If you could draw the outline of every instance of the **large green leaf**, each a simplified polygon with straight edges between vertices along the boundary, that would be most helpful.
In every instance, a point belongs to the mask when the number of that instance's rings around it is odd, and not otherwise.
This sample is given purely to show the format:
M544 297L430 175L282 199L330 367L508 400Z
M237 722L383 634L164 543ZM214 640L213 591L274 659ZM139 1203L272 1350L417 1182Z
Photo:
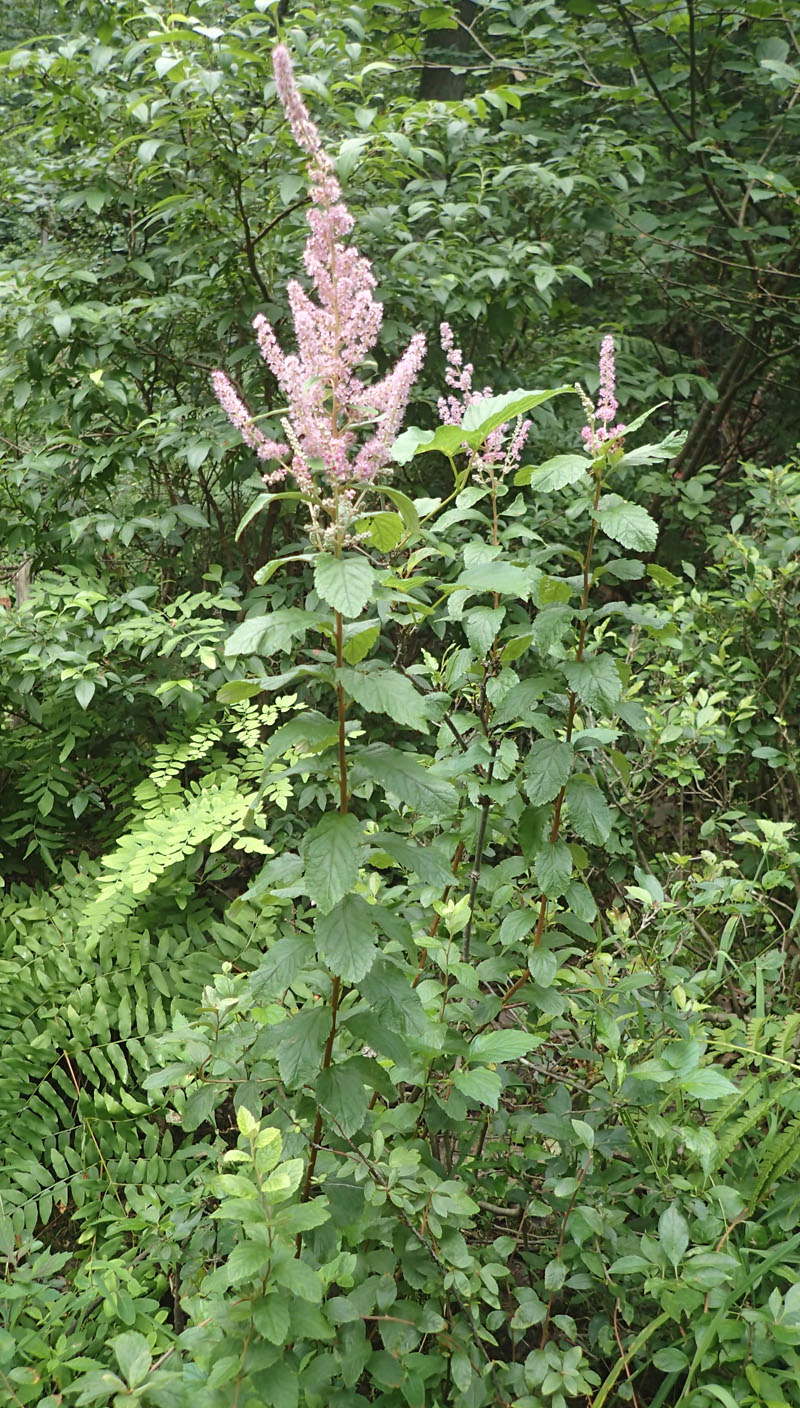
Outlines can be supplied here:
M331 1115L345 1137L352 1138L362 1125L367 1112L369 1096L363 1080L355 1062L346 1062L331 1066L320 1072L316 1084L316 1094L324 1113Z
M347 554L337 557L331 554L322 553L317 556L314 573L314 584L317 594L341 615L351 618L357 617L371 598L374 584L374 571L367 559L355 554Z
M323 1005L306 1008L292 1015L280 1028L277 1056L281 1079L292 1089L314 1077L321 1065L321 1058L331 1026L331 1012Z
M563 741L542 738L535 741L530 750L525 770L525 790L531 803L538 806L554 799L567 781L572 767L573 751L571 744Z
M357 879L364 851L364 838L361 825L352 814L328 813L305 837L301 847L305 862L305 883L307 892L323 914L328 914L342 898L351 891Z
M610 834L612 822L610 810L603 794L592 778L585 774L579 774L570 778L566 791L566 798L571 824L576 833L591 844L602 845Z
M548 899L554 899L563 895L568 885L572 871L572 856L569 846L562 840L544 842L537 853L534 864L535 875L543 893Z
M451 811L458 804L458 792L450 781L436 774L434 767L426 767L412 754L383 743L374 743L358 751L354 756L354 764L351 774L352 785L356 788L362 780L371 779L378 783L382 788L417 812L436 817Z
M415 688L410 679L399 671L387 668L361 669L344 667L338 671L338 676L346 692L364 709L371 713L387 716L396 723L410 727L418 731L426 732L428 726L424 698Z
M361 895L350 893L343 896L327 914L320 914L315 921L315 934L320 954L330 971L348 983L358 982L369 971L376 954L376 930L371 907Z
M622 684L615 660L611 655L586 656L580 661L567 662L564 667L565 674L569 687L587 707L597 710L610 711L619 699L622 691Z
M556 490L581 480L590 473L592 461L584 456L575 454L556 455L539 466L526 466L517 471L514 482L518 485L530 484L536 491L545 492Z
M635 551L652 551L656 545L658 534L658 526L644 508L626 500L616 493L602 495L594 515L599 526L606 535L626 548Z
M263 615L248 617L236 628L224 643L224 652L227 657L252 654L271 655L289 651L294 641L303 639L307 630L318 621L317 617L299 608L281 608Z

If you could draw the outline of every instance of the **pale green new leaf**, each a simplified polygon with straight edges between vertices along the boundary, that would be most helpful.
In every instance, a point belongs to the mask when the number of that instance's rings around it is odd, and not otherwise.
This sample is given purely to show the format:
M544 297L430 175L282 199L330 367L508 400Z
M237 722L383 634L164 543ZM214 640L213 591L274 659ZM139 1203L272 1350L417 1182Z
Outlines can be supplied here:
M541 1039L524 1032L503 1029L484 1032L475 1037L470 1046L469 1057L470 1062L499 1063L517 1060L525 1056L540 1043Z
M453 1084L468 1101L488 1106L493 1109L497 1110L502 1086L501 1080L497 1073L485 1067L461 1068L454 1073Z

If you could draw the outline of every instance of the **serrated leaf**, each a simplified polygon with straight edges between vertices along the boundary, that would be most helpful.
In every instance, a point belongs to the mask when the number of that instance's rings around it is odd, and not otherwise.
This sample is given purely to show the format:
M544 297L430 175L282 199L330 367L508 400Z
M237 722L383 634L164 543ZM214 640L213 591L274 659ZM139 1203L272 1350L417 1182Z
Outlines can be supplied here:
M496 1111L503 1083L497 1073L484 1067L475 1067L471 1068L461 1068L454 1073L453 1084L466 1099L472 1102L488 1106Z
M313 1078L319 1070L322 1055L331 1025L330 1012L323 1006L306 1008L294 1014L282 1025L277 1050L278 1066L281 1078L291 1089Z
M272 1344L280 1345L285 1344L289 1336L290 1317L289 1306L286 1297L278 1293L274 1293L254 1302L251 1311L253 1322L258 1333Z
M410 727L421 732L427 732L428 725L424 698L405 675L389 668L363 669L344 667L338 671L338 676L345 690L361 707L369 712L388 716L396 723Z
M383 743L376 743L359 750L354 756L354 764L351 776L353 787L357 786L362 777L374 780L384 789L417 812L434 818L446 814L458 804L458 792L450 781L437 775L432 767L426 767L412 754Z
M615 660L609 655L584 656L581 661L567 662L563 667L569 688L588 707L595 710L611 710L621 696L622 684Z
M333 1065L320 1072L316 1084L316 1092L319 1103L332 1116L347 1138L351 1138L360 1129L366 1115L369 1101L368 1091L355 1065L348 1063Z
M441 425L434 431L411 427L407 428L392 445L391 454L393 460L400 465L406 465L418 454L430 452L443 453L449 458L458 453L465 441L465 435L459 426Z
M382 832L369 838L400 866L407 871L416 873L424 884L434 886L444 891L452 882L452 872L448 862L439 855L433 847L410 842L392 833Z
M304 1261L292 1258L282 1261L277 1261L274 1266L274 1275L276 1280L290 1291L304 1300L317 1304L321 1301L323 1287L319 1273Z
M480 656L486 655L502 626L505 616L505 607L492 608L483 606L474 608L464 614L463 623L468 642L474 651Z
M338 740L338 726L336 721L329 719L315 710L304 710L303 712L280 727L272 734L262 754L262 765L265 771L272 762L297 748L301 754L321 752Z
M270 655L288 652L295 641L304 639L307 630L316 623L317 617L299 608L284 608L262 615L249 617L236 628L224 643L224 653L227 658L250 654Z
M569 846L562 840L545 842L537 853L534 864L534 869L537 881L544 895L549 899L555 899L564 894L572 873L572 856Z
M364 839L362 827L352 814L328 813L305 837L301 847L305 862L305 880L307 892L323 914L328 914L340 900L352 890L356 882L364 851Z
M562 602L555 602L543 606L536 614L532 629L534 642L541 653L545 653L555 642L560 641L574 619L575 607Z
M652 551L656 545L658 534L658 526L644 508L613 493L601 496L594 516L599 526L606 535L626 548L635 551Z
M252 992L257 999L275 996L283 992L290 986L306 964L310 963L314 956L314 945L307 935L286 935L270 946L258 968L252 974L250 980Z
M374 572L369 562L363 557L351 553L337 557L331 554L318 554L314 571L314 585L318 595L336 611L349 618L357 617L371 598L374 584Z
M372 965L376 954L375 925L371 907L361 895L346 893L328 913L319 915L315 922L315 935L320 953L332 973L349 983L355 983L364 977Z
M682 447L687 437L687 431L678 430L669 432L661 441L640 446L630 451L626 451L619 462L619 467L634 467L672 459Z
M571 778L567 784L566 797L570 821L573 829L578 835L591 844L601 845L606 841L611 830L612 822L611 813L604 795L591 777L583 773Z
M516 485L529 485L538 492L549 492L579 481L591 472L592 461L580 454L556 455L539 466L526 466L517 471L514 481Z
M563 741L542 738L535 741L530 749L525 769L524 787L531 803L540 806L554 799L568 780L571 770L574 755L572 745Z

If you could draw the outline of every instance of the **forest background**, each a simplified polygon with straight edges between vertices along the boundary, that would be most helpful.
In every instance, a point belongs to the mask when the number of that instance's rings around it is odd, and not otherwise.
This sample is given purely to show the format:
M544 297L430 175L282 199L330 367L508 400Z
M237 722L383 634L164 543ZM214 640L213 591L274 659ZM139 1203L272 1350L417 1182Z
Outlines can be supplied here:
M798 872L800 437L800 14L771 0L346 5L315 9L267 1L22 0L1 15L0 398L0 1111L0 1404L157 1404L205 1408L614 1404L793 1408L800 1403ZM260 463L216 405L209 376L220 367L274 435L282 391L259 357L250 323L261 313L291 347L285 285L301 268L309 200L304 161L276 95L270 55L285 41L386 308L371 371L380 378L420 332L428 347L393 463L352 526L329 510L322 539L292 479L265 494ZM599 343L613 334L624 440L580 441L586 414L572 384L597 397ZM436 400L449 393L442 321L492 394L439 426ZM508 451L521 416L531 420L521 464Z

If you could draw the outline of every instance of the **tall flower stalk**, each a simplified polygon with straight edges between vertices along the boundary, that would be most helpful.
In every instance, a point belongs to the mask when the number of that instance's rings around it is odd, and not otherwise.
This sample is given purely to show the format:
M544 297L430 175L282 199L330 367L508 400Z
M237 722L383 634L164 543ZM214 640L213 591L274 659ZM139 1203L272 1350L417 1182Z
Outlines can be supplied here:
M216 370L212 379L216 396L234 426L260 459L274 464L263 476L269 486L281 482L290 470L309 505L313 543L336 552L352 537L352 524L362 510L368 487L389 468L391 447L400 428L412 387L425 355L425 336L416 334L394 367L378 382L366 383L356 373L379 338L384 306L374 298L375 280L370 263L354 246L345 243L354 221L344 202L334 168L300 94L286 47L278 46L272 55L276 89L296 141L306 155L311 202L307 217L310 228L303 257L309 289L297 279L289 280L287 292L295 332L296 352L284 352L268 319L259 313L253 322L260 350L288 405L282 421L286 444L265 436L224 372Z

